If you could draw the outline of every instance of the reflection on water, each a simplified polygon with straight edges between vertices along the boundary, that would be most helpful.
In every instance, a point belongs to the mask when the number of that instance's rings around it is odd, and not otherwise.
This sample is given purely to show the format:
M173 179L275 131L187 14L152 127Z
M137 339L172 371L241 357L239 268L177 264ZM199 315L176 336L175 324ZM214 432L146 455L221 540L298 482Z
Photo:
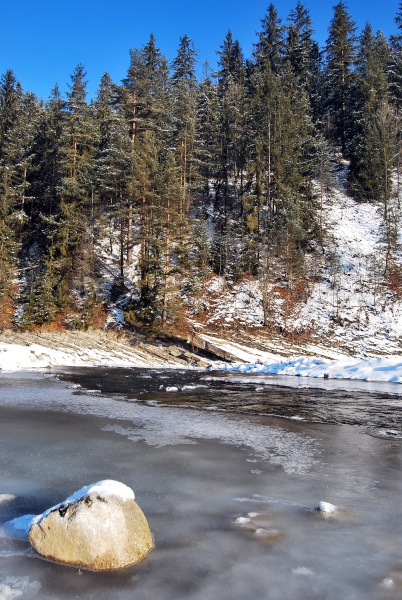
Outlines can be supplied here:
M401 479L400 397L361 391L286 389L267 385L249 377L243 384L212 373L115 369L75 370L60 380L35 374L0 375L0 519L2 523L22 514L39 513L84 485L107 477L119 480L132 487L155 536L155 549L141 565L113 573L91 573L41 560L30 548L27 540L10 537L4 530L0 540L0 600L17 598L157 600L242 600L249 597L258 600L377 600L402 597L402 520L400 516ZM340 508L332 518L326 518L315 510L322 499ZM383 439L367 435L367 431L383 432Z

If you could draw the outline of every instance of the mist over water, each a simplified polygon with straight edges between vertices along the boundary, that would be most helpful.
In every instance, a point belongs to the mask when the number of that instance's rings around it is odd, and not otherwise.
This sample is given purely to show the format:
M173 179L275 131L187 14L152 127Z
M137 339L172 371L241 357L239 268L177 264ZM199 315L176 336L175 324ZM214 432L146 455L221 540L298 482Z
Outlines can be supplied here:
M29 374L0 374L0 600L15 598L165 600L242 600L249 597L258 600L377 600L402 597L401 439L400 396L360 391L290 389L268 385L255 377L236 382L218 374L195 371L165 371L114 369L75 369L59 379L51 375ZM155 539L155 549L136 567L108 573L92 573L42 560L30 547L25 537L10 533L5 523L18 516L39 513L88 483L111 477L133 487L138 502L147 517ZM314 511L322 499L339 507L335 516L326 517Z

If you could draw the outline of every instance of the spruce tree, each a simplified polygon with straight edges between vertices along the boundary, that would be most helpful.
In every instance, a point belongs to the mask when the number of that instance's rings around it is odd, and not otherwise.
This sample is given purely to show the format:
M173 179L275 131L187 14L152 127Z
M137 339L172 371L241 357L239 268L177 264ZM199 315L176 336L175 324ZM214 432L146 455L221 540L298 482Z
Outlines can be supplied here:
M399 108L401 107L402 103L402 2L400 2L398 8L397 15L396 13L395 21L398 32L390 37L391 53L388 68L388 77L389 81L390 97L393 103Z
M268 63L271 70L274 74L279 73L283 64L284 44L284 29L275 6L271 3L268 8L265 16L261 21L261 30L258 34L258 41L255 45L254 54L254 61L257 69L265 69Z
M348 157L350 148L351 132L351 120L352 94L354 82L353 66L355 57L355 37L356 25L347 11L345 3L341 0L334 8L334 15L329 28L329 34L326 45L325 90L325 126L328 137L334 144L338 145L343 156Z
M125 267L130 258L133 242L132 238L133 216L132 212L133 200L131 191L133 163L133 148L126 122L116 103L116 90L107 72L102 77L94 107L97 127L97 140L95 157L96 187L98 196L100 199L102 211L109 218L109 230L111 231L117 227L117 238L115 242L117 247L119 271L115 284L121 289L124 285Z
M17 166L13 161L13 150L15 139L14 135L21 115L22 91L21 86L17 81L13 72L9 70L1 77L0 84L0 297L1 303L4 307L10 301L12 294L12 282L16 272L18 243L18 231L21 226L15 194L13 187L13 175Z
M249 206L253 206L252 200L254 196L255 218L250 220L257 232L259 247L258 258L261 278L266 282L272 275L272 269L282 267L290 286L294 275L302 264L304 254L312 238L316 235L317 223L317 212L312 188L313 162L315 143L315 133L310 114L307 94L299 89L297 77L292 74L290 66L280 75L276 75L270 70L269 63L263 72L256 73L253 79L253 109L255 137L253 151L254 193L249 200Z
M306 90L312 103L316 103L316 97L320 76L320 61L319 50L317 42L313 40L313 32L310 14L303 4L298 0L295 8L290 13L288 19L289 23L286 28L286 38L284 55L286 60L290 63L293 74L298 78L300 83Z
M91 228L90 219L94 197L94 164L93 160L94 150L93 143L94 139L93 124L89 107L86 100L87 90L86 74L83 65L79 64L72 73L65 108L66 115L65 154L65 166L67 172L61 183L60 220L60 225L58 229L57 248L59 257L58 266L61 278L59 286L59 291L65 299L65 304L72 300L78 311L91 291L91 286L86 283L91 275L95 276L91 262L82 259L83 254L89 253L93 255L92 240L88 238L88 232Z
M172 74L171 78L172 88L169 96L171 109L172 141L176 148L176 160L180 167L180 181L182 198L180 211L184 227L188 222L191 199L194 183L197 177L195 161L196 108L197 98L197 88L195 72L196 54L189 37L185 35L181 38L177 54L172 64Z
M354 96L353 127L353 141L350 152L351 162L350 166L349 179L350 188L355 196L363 199L377 201L384 170L380 165L382 153L382 148L378 146L379 140L377 136L373 134L373 124L378 118L383 109L383 103L387 101L388 93L387 69L390 53L389 47L381 31L374 35L371 26L367 23L360 37L356 61L356 72Z

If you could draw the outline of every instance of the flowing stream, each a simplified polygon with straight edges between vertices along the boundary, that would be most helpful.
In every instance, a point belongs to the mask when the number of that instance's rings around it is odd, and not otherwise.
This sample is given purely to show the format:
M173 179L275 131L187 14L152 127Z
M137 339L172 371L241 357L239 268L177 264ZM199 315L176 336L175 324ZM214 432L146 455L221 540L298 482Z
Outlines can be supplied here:
M402 391L401 387L351 383L321 382L319 387L306 387L306 381L193 370L109 369L92 368L43 373L0 373L0 600L22 599L205 600L384 600L402 598ZM116 479L135 489L136 499L148 519L156 546L138 566L112 572L96 573L45 561L32 550L23 531L10 530L9 521L22 515L40 513L84 485L103 479ZM336 513L326 516L316 510L322 500L338 506Z

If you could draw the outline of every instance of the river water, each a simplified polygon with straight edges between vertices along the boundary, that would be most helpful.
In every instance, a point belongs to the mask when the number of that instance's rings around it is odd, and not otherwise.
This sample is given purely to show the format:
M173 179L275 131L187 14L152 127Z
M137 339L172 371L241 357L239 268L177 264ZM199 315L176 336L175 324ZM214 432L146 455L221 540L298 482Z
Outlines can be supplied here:
M305 381L192 370L110 369L93 368L53 373L1 373L0 381L0 600L22 599L211 600L384 600L402 598L402 389L397 386L377 386L376 390L370 384L321 382L321 388L308 388ZM132 487L154 535L155 547L142 564L110 573L95 573L42 560L30 547L25 534L9 527L10 519L41 512L83 486L101 479L116 479ZM321 500L339 507L333 515L325 516L316 510Z

